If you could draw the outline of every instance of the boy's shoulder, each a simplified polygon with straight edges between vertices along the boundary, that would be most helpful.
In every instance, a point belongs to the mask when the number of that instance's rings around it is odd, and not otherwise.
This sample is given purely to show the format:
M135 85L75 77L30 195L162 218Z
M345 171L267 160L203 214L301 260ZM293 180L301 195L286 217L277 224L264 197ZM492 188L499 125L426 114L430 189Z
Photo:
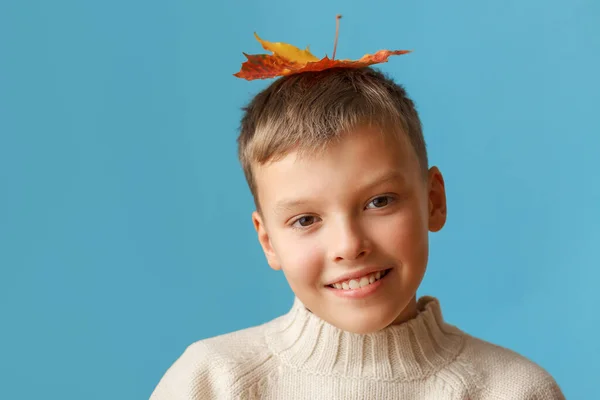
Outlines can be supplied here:
M265 337L265 333L268 328L275 320L266 323L215 336L200 340L190 345L186 351L200 352L209 360L225 363L245 362L249 359L254 358L257 353L263 353L268 352L267 343Z
M266 323L211 337L199 340L189 345L181 356L195 360L204 360L205 365L211 368L219 367L228 368L235 367L236 364L252 365L252 363L269 356L269 351L265 337L265 333L269 326L278 320L278 318Z
M272 369L273 356L268 348L265 337L265 330L280 318L276 319L263 324L216 336L196 341L187 347L166 372L152 394L151 400L158 400L178 398L228 398L240 383L249 384L246 380L260 380L264 375L255 373L256 371L264 373L264 369Z
M464 333L465 337L465 345L457 360L466 371L470 375L476 380L481 391L490 395L501 394L510 394L507 398L558 399L564 398L558 385L550 373L536 363L522 355L510 349Z

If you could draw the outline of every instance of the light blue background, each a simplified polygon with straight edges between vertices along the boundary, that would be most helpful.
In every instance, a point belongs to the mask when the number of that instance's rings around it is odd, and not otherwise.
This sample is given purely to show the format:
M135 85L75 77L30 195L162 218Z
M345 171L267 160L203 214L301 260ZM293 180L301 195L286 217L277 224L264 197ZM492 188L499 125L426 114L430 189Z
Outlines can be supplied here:
M145 399L174 360L195 340L262 323L287 311L293 298L282 275L268 269L251 226L252 201L236 157L236 136L242 106L270 81L247 82L233 77L247 53L263 52L252 36L255 30L265 39L309 46L316 55L331 54L337 13L343 13L337 58L355 58L382 48L416 50L410 55L393 58L381 68L403 83L419 107L432 160L445 174L449 199L449 221L443 232L432 236L431 262L421 293L439 296L447 319L472 334L521 352L552 373L570 400L599 397L599 307L600 183L596 166L600 144L599 106L600 102L600 3L592 0L432 1L361 2L309 0L298 2L264 1L30 1L2 0L0 12L0 399Z

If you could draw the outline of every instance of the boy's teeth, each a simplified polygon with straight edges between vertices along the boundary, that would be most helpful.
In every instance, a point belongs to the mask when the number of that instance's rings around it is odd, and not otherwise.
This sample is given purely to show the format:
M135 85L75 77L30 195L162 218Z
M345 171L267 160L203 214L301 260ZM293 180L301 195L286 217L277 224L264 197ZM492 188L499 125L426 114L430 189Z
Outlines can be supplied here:
M373 283L378 280L382 277L382 271L376 273L370 274L359 279L354 279L346 281L339 283L335 283L332 285L335 289L348 290L356 289L361 288Z

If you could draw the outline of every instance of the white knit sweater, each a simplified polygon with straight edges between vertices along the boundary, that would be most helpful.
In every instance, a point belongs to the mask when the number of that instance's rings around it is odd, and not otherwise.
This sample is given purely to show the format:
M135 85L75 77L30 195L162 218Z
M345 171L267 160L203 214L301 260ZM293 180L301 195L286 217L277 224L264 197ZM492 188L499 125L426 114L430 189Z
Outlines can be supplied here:
M392 326L371 334L361 335L343 331L325 322L309 311L296 299L290 312L263 325L196 342L189 347L165 374L151 396L151 400L268 399L352 400L421 399L559 400L565 399L554 379L542 368L516 353L475 338L444 322L438 301L430 296L419 299L419 315L404 324Z

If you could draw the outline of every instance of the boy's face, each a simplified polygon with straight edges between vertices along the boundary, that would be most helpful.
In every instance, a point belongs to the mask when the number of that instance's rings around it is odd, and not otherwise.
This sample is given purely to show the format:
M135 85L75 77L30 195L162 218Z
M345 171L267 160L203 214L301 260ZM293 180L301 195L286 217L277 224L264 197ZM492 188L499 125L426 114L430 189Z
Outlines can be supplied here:
M298 157L294 151L282 159L255 168L255 176L262 213L253 212L253 221L269 264L275 270L282 269L293 292L314 314L343 330L359 333L374 332L394 323L402 323L416 314L416 292L425 273L428 257L428 231L437 231L443 227L446 217L446 203L443 177L437 168L430 168L427 180L423 178L416 155L406 137L395 143L369 128L361 128L349 133L316 157Z

